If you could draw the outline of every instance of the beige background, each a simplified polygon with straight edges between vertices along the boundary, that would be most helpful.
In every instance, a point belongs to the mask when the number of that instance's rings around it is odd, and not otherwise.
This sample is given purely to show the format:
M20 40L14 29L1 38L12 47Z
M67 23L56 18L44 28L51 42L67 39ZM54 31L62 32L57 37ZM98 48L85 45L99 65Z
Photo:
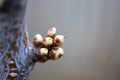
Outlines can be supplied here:
M29 0L27 8L27 22L29 33L29 38L32 42L32 39L36 33L42 34L45 38L47 30L51 27L54 26L58 29L58 34L62 34L66 36L67 39L65 43L62 47L65 49L65 53L63 57L60 59L56 61L48 61L48 62L44 64L38 63L35 67L30 76L30 80L120 80L120 0Z

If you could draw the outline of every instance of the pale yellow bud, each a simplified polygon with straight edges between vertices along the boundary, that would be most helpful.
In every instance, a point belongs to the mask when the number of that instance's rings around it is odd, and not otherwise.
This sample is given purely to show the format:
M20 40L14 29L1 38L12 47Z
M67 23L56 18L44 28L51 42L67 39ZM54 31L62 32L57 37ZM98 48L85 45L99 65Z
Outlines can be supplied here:
M59 46L63 44L65 40L65 37L62 35L56 35L54 39L54 43Z
M34 38L33 37L33 42L38 43L42 42L42 36L40 34L36 34Z
M64 52L65 51L61 48L53 48L50 52L49 54L50 58L54 60L58 59L63 56Z
M41 57L46 56L48 52L48 49L46 48L40 48L39 50L38 48L38 53L37 54Z
M56 34L56 28L54 27L50 29L49 29L47 33L47 36L52 37L54 37Z
M41 42L45 45L43 46L49 46L53 44L53 39L51 37L47 37Z

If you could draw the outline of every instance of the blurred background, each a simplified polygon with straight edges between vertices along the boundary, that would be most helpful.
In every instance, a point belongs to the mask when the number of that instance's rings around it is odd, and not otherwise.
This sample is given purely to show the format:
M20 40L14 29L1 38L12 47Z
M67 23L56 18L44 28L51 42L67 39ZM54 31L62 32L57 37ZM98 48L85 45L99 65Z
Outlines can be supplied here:
M60 59L56 61L49 61L45 63L37 63L34 69L31 73L30 76L30 80L120 80L120 0L29 0L27 7L27 13L26 15L27 19L27 23L29 34L29 38L32 43L32 39L36 33L42 34L44 38L45 37L48 29L52 27L56 27L58 31L58 34L62 34L66 36L66 41L64 45L62 47L64 48L65 52L64 56Z

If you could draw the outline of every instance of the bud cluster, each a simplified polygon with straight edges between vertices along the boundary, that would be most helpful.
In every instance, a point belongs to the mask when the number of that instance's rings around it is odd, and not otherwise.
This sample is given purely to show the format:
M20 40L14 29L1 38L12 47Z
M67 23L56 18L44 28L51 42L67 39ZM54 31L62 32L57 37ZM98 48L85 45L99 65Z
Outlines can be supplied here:
M66 38L62 35L56 35L56 31L57 32L55 27L54 27L50 29L49 29L47 33L47 37L43 39L41 35L40 34L36 34L34 38L33 39L34 46L36 47L37 51L36 55L38 60L39 61L44 62L50 59L53 60L59 59L62 55L63 57L64 51L61 47L60 49L59 46L60 46L64 43L65 39Z

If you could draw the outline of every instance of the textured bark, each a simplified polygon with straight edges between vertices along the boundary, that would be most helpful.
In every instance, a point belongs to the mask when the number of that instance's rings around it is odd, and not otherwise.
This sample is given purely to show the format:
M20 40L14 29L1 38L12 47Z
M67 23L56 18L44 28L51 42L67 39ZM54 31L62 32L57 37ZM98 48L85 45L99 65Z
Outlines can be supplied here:
M33 61L33 57L35 54L33 53L32 46L29 42L27 36L28 38L27 28L26 30L25 21L25 12L26 4L27 0L4 0L4 1L1 7L0 8L0 80L26 80L30 72L33 68L35 62Z
M40 40L39 41L40 36L35 37L33 41L34 45L35 46L32 46L28 39L28 35L26 26L25 21L25 13L27 0L3 0L3 2L0 7L0 80L27 80L29 74L34 67L35 63L38 62L45 62L51 59L51 60L55 60L60 58L63 54L64 52L62 48L58 48L58 46L62 45L65 39L65 37L61 35L56 35L56 28L53 28L49 30L46 38L45 39L41 39L41 42L39 42ZM52 33L52 37L51 35Z

